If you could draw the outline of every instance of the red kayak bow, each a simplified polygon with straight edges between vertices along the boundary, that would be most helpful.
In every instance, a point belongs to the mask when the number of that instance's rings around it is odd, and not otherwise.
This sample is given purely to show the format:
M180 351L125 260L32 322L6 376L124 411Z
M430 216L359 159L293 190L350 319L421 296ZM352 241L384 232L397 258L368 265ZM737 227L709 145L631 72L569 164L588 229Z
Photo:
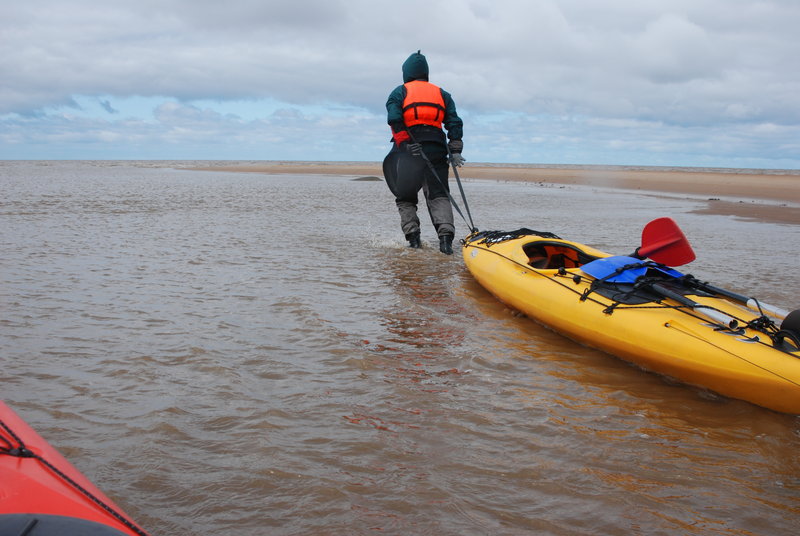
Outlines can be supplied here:
M86 535L107 536L147 536L147 533L130 520L128 516L10 408L0 400L0 534L23 534L33 536L82 536Z

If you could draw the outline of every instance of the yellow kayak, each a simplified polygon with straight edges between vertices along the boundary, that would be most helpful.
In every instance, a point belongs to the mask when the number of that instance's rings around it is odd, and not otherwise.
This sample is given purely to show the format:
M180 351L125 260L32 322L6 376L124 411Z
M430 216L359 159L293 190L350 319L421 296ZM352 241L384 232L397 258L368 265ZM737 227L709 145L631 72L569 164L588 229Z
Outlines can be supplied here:
M708 285L665 265L636 257L616 257L582 244L562 239L552 234L521 229L513 232L494 231L473 233L464 240L463 255L467 268L478 282L503 303L579 342L610 353L644 368L726 396L747 401L780 412L800 414L800 334L797 329L800 311L772 313L756 302L745 303L720 294L728 292ZM664 252L677 245L667 239L652 246L650 258L654 260L660 247Z

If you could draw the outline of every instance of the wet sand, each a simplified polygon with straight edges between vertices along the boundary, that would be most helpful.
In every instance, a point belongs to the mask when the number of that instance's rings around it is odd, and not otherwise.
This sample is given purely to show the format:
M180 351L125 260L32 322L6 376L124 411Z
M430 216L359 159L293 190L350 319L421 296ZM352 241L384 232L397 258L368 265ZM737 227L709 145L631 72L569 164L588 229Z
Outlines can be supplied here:
M524 181L545 184L579 185L636 190L658 194L706 199L707 204L696 213L725 215L768 222L800 225L800 172L775 170L766 171L733 169L729 170L701 170L693 168L636 168L605 166L515 166L468 164L459 170L460 178L505 181ZM326 174L382 177L381 163L295 162L277 162L227 163L221 162L197 169L212 171L226 171L277 174Z

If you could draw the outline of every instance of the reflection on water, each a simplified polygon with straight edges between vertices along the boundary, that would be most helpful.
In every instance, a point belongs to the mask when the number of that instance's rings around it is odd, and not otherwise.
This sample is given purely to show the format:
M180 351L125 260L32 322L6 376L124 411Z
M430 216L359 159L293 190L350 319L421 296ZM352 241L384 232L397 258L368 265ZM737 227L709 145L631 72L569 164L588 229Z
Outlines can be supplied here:
M459 257L439 254L432 227L423 227L423 250L407 250L386 185L351 178L191 172L135 163L4 163L0 163L0 241L0 328L3 398L154 534L547 534L794 534L800 509L799 419L679 385L572 342L505 308L472 280ZM481 229L537 228L585 242L613 253L630 253L645 222L665 214L676 218L699 253L692 274L793 310L800 287L785 245L799 243L797 227L746 222L690 213L700 201L583 188L475 181L465 185L475 221Z

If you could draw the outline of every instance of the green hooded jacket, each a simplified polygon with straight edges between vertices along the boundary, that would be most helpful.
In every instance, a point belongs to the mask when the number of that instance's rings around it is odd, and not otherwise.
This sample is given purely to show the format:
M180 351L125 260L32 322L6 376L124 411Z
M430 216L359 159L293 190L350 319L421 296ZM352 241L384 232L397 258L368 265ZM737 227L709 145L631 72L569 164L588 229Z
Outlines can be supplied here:
M387 113L387 121L393 132L407 130L403 120L403 102L406 96L406 89L404 85L400 85L392 91L386 103ZM451 95L447 91L440 89L445 105L445 113L443 125L447 132L447 137L451 140L461 140L463 136L463 122L457 114L456 107ZM409 56L402 66L403 84L415 80L428 81L429 71L426 57L418 51Z

